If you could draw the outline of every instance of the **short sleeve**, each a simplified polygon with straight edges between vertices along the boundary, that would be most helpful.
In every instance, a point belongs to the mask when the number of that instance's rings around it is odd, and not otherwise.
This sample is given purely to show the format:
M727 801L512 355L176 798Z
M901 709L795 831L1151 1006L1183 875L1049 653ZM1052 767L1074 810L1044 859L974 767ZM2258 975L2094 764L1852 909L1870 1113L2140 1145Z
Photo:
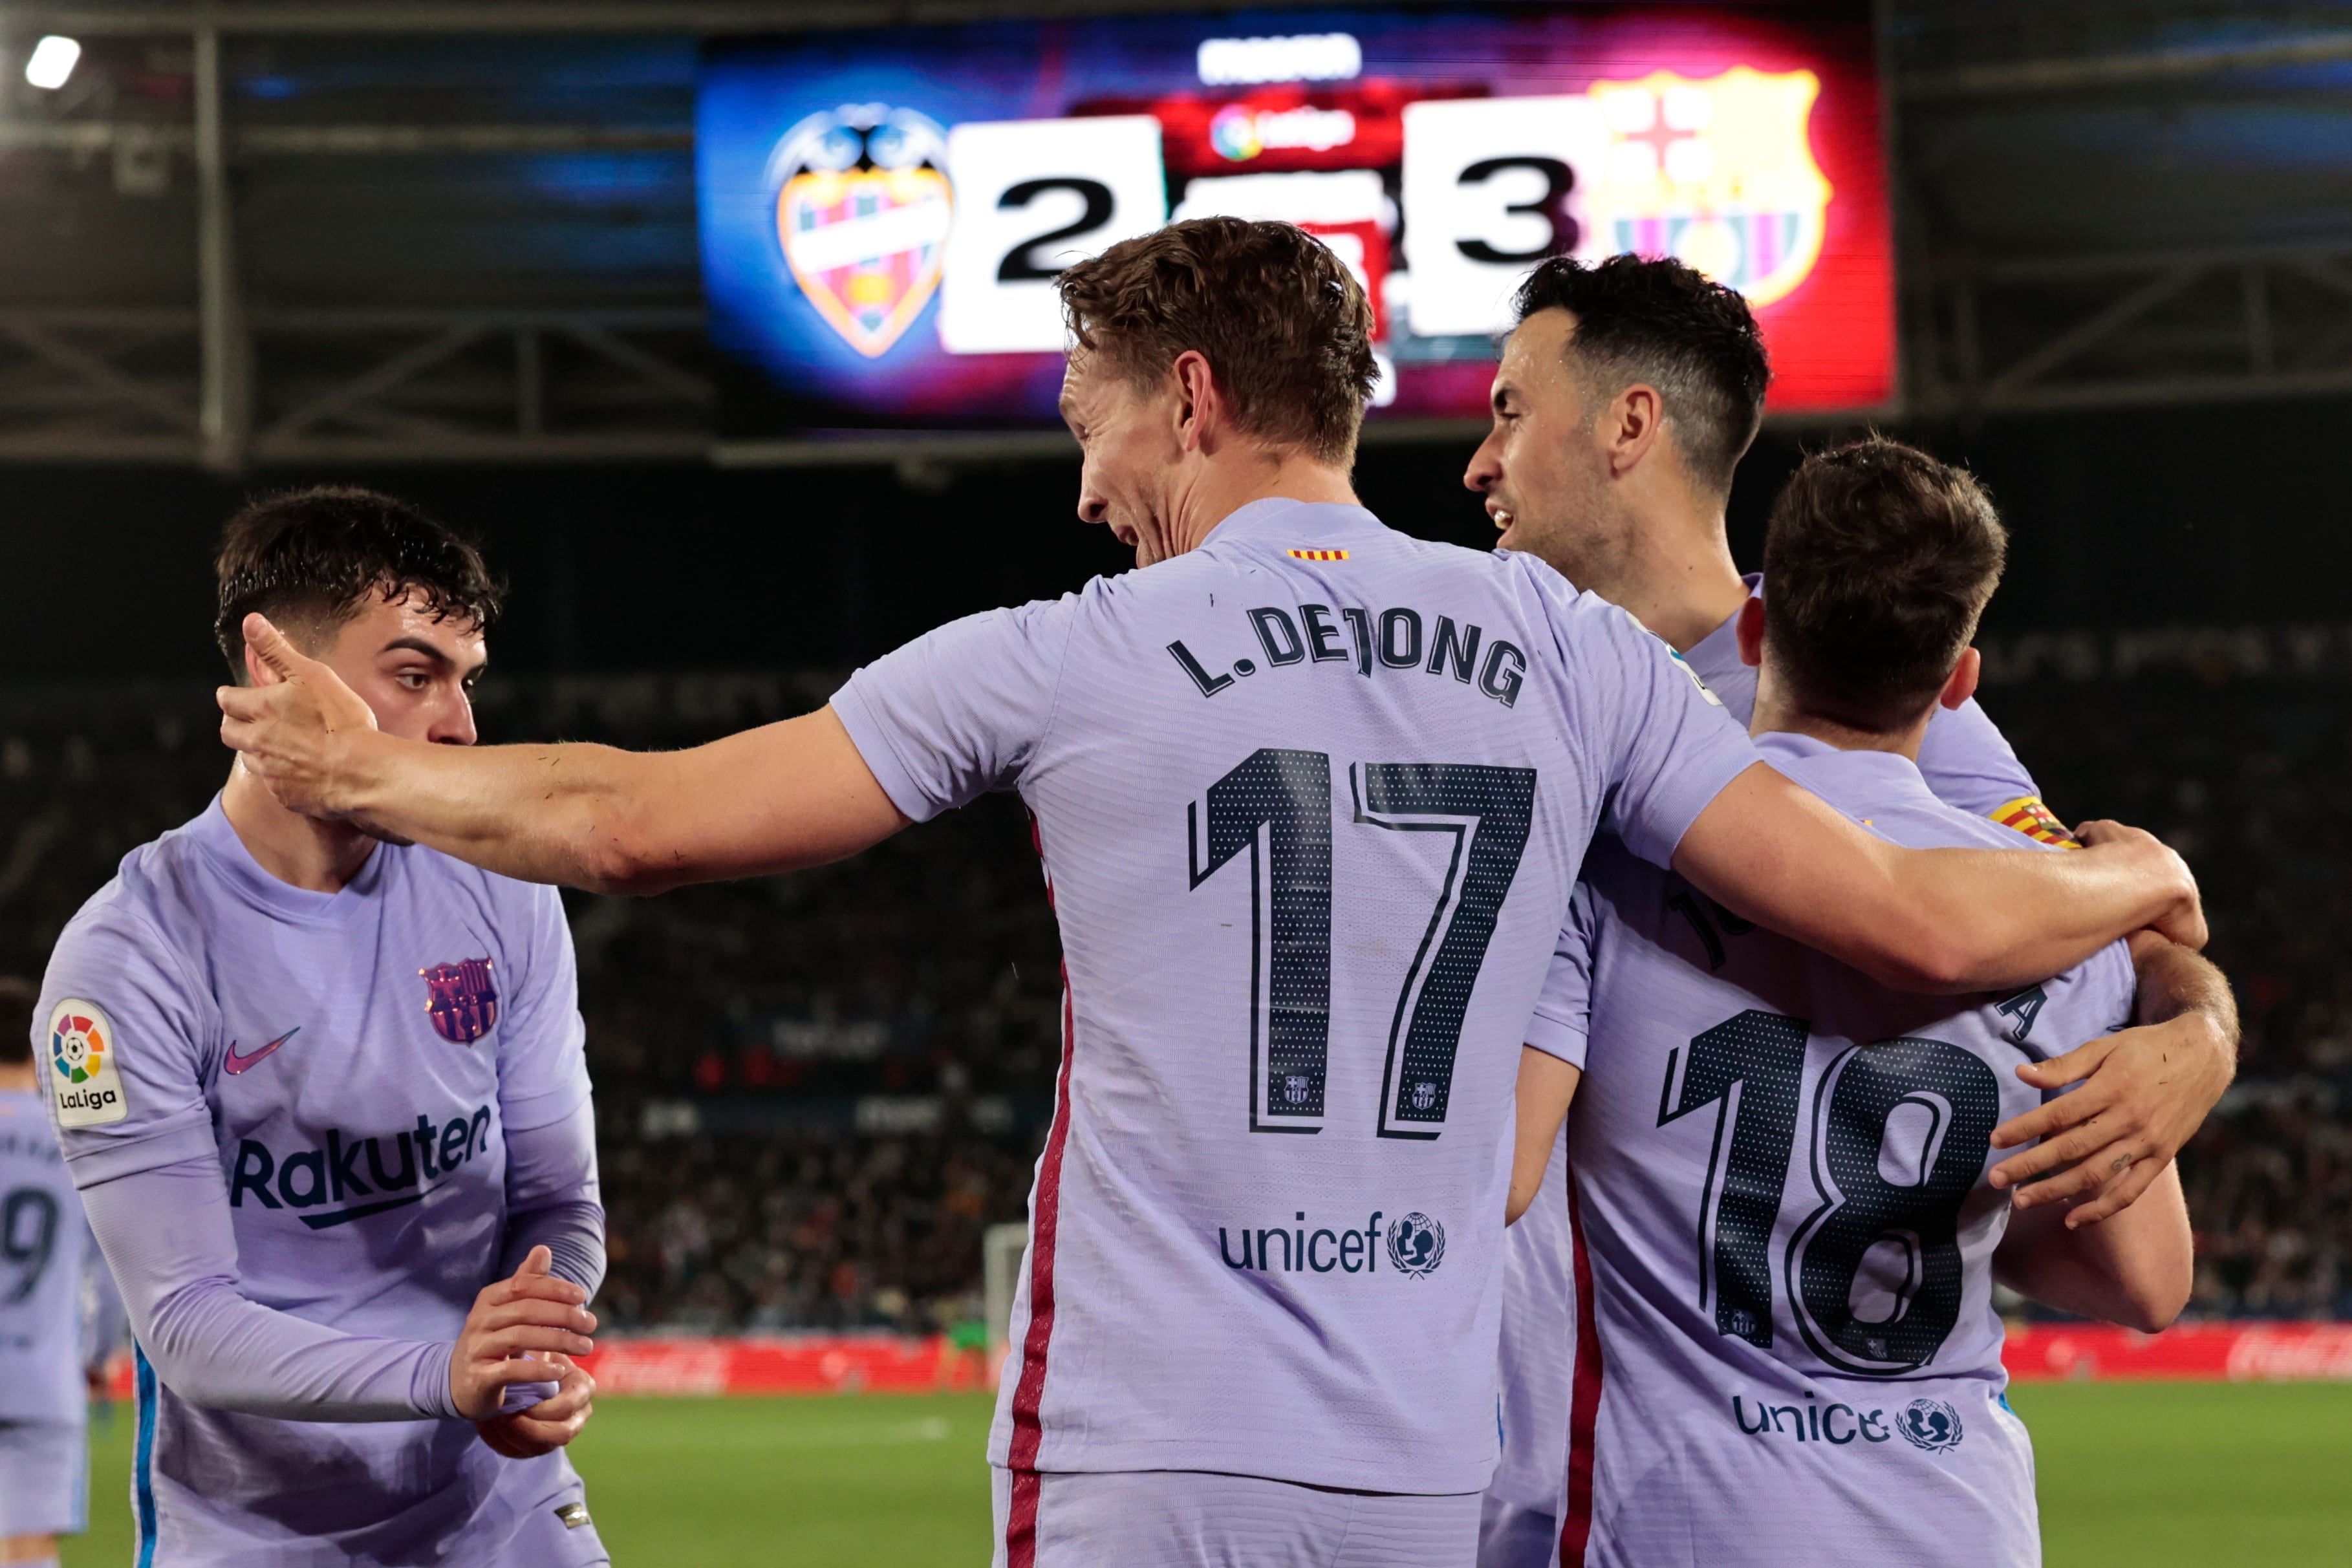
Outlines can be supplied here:
M1076 595L967 617L928 633L855 673L831 703L863 758L897 807L911 819L923 821L1016 781L1050 727L1066 649L1081 604Z
M1598 902L1591 884L1580 881L1572 894L1569 914L1541 988L1524 1043L1580 1069L1586 1065L1591 1010L1594 948L1599 928Z
M35 1056L61 1147L78 1186L83 1187L195 1157L215 1160L218 1152L201 1074L219 1029L207 994L150 923L117 904L100 906L70 924L52 954L35 1018Z
M2038 800L2040 789L1990 716L1973 698L1956 709L1934 709L1916 761L1930 789L1945 802L1978 816L1997 817L2026 801Z
M1610 823L1629 851L1664 868L1693 821L1724 788L1761 758L1743 730L1687 664L1625 612L1591 594L1581 594L1555 612L1578 742L1610 799Z
M499 1025L499 1070L501 1124L510 1132L525 1131L565 1121L592 1092L584 1055L584 1025L578 1006L575 955L559 893L554 887L509 883L499 890L518 909L516 926L526 934L517 971L509 982Z

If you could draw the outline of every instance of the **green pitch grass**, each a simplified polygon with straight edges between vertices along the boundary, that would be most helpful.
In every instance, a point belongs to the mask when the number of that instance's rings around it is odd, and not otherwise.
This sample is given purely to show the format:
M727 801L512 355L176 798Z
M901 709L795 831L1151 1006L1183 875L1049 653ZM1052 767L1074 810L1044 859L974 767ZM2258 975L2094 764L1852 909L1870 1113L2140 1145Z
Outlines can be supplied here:
M834 1568L977 1568L988 1560L989 1500L982 1450L991 1402L982 1396L878 1396L768 1400L607 1399L574 1452L599 1529L621 1568L725 1568L807 1563ZM2081 1385L2021 1386L2011 1396L2036 1438L2049 1568L2257 1563L2274 1568L2352 1563L2352 1385ZM92 1533L67 1546L67 1568L128 1563L131 1537L126 1495L131 1435L127 1409L94 1441Z

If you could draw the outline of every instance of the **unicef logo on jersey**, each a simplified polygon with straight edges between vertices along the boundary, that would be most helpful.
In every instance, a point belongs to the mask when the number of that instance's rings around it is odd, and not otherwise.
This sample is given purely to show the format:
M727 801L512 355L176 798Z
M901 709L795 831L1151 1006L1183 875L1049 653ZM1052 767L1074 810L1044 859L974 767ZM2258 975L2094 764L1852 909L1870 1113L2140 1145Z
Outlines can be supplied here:
M1962 1422L1953 1406L1941 1400L1920 1397L1905 1406L1895 1423L1899 1433L1915 1447L1927 1451L1940 1451L1957 1448L1963 1438Z
M1445 1246L1444 1228L1437 1221L1420 1212L1412 1212L1393 1221L1388 1228L1386 1239L1387 1251L1395 1269L1409 1276L1427 1276L1440 1267Z

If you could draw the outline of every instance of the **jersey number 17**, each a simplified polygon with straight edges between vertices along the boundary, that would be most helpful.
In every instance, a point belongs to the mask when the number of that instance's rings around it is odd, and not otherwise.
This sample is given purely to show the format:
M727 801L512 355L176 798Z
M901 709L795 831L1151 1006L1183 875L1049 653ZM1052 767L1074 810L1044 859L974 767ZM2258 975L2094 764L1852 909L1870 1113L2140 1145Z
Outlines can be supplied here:
M1196 889L1246 850L1251 886L1250 1123L1253 1132L1315 1134L1322 1130L1328 1074L1332 931L1334 813L1331 758L1324 752L1262 747L1225 774L1187 808L1191 887ZM1537 775L1535 769L1455 763L1355 763L1348 770L1352 824L1388 831L1450 833L1454 841L1439 893L1399 992L1388 1036L1376 1132L1386 1138L1435 1139L1446 1119L1454 1064L1470 996L1530 833Z

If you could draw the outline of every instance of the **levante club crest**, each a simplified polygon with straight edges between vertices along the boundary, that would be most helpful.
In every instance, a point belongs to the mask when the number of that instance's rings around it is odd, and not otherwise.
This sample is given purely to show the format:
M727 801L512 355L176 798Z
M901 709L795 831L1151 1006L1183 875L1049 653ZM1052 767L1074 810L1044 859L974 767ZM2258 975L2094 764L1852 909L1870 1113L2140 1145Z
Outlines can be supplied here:
M433 965L419 971L429 989L428 1016L436 1032L452 1043L469 1046L483 1037L497 1023L499 998L492 980L493 960L484 957Z
M787 131L770 162L779 236L785 261L806 299L849 345L869 359L884 354L919 317L938 288L952 209L944 131L938 123L913 110L867 103L808 116Z
M1676 256L1762 308L1788 295L1810 274L1820 254L1831 186L1811 155L1807 127L1821 84L1811 71L1765 74L1743 67L1701 80L1662 70L1637 81L1597 82L1589 89L1609 131L1610 145L1600 177L1586 187L1588 208L1612 251Z

